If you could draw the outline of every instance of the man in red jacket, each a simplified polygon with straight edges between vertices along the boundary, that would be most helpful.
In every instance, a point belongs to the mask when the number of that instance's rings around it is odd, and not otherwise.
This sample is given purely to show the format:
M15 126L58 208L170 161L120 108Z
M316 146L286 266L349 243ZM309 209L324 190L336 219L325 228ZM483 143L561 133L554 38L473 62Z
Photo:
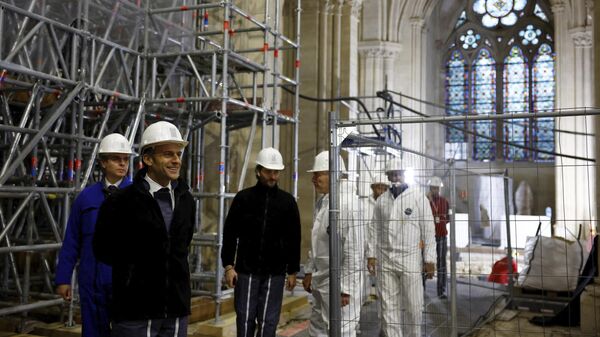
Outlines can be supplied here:
M446 198L440 195L440 191L443 186L442 180L437 175L428 180L429 190L426 197L429 199L435 223L436 248L437 256L437 296L443 299L447 298L445 291L447 279L446 269L447 241L447 236L448 232L446 226L449 219L449 204Z

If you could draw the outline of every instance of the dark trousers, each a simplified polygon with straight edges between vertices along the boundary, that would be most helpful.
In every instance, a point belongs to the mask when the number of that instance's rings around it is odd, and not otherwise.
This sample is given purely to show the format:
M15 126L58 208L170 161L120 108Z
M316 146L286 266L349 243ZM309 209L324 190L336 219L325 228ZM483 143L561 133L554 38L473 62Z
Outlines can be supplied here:
M188 316L185 317L173 318L129 321L113 322L112 327L112 337L187 337Z
M285 275L266 275L246 274L238 273L238 276L234 291L234 300L236 315L237 337L246 337L255 336L255 330L258 337L275 337L281 309L285 279Z
M447 264L446 259L448 247L447 246L447 236L443 236L441 237L436 237L437 266L437 295L439 296L445 294L446 285L447 281Z

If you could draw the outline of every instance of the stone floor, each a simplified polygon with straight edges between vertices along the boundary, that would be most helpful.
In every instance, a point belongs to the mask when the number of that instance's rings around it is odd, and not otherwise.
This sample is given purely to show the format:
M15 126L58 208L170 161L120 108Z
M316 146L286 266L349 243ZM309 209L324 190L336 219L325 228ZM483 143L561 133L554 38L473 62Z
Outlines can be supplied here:
M541 313L534 313L504 309L506 291L504 287L481 281L461 279L457 286L457 323L459 336L494 337L511 337L530 336L539 337L590 336L581 333L580 328L570 328L554 326L542 327L529 323L529 319ZM449 300L436 297L435 281L429 281L426 286L424 319L425 323L422 330L423 336L444 337L451 335L450 323L451 319ZM361 314L359 337L380 337L380 323L377 313L379 304L378 300L370 300L363 307ZM278 331L278 337L308 337L308 321L310 314L310 308L306 308ZM497 311L495 319L489 322L484 322L484 315L489 311Z

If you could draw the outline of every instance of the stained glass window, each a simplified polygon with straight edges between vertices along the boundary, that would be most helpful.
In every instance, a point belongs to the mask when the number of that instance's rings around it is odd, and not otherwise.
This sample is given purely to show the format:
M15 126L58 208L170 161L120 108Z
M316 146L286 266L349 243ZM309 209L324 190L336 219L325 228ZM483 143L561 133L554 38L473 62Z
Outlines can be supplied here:
M487 49L481 49L473 65L471 93L472 101L472 111L477 114L496 114L496 64L490 53ZM476 121L474 124L474 130L476 134L473 140L473 156L475 160L491 160L495 159L495 146L492 140L496 135L495 122L489 121Z
M553 111L555 96L555 63L551 28L540 24L540 19L550 23L537 0L474 0L465 15L461 14L448 44L450 54L446 62L446 114L453 116L461 114L485 115L493 114L532 113L538 111ZM554 118L537 118L533 118L463 122L456 122L447 127L446 142L446 158L467 159L467 147L473 160L486 161L500 159L511 162L529 160L550 162L554 160ZM465 154L460 158L455 155L460 152Z
M446 86L447 90L446 99L446 113L451 116L464 115L467 110L467 90L466 65L462 54L458 51L454 51L451 56L447 64L447 69ZM450 127L447 128L446 138L448 143L462 143L466 142L464 130L466 126L466 122L454 122L450 123L456 128Z
M534 10L534 14L538 17L544 21L549 22L547 15L545 13L537 3Z
M539 51L533 62L533 111L538 112L551 111L554 109L555 89L555 60L551 45L543 44L539 47ZM554 118L538 118L533 133L534 147L549 152L554 152ZM550 154L537 152L534 156L537 161L550 161L554 160L554 156Z
M503 93L504 97L504 113L524 113L529 112L529 74L527 61L519 47L516 46L511 48L509 55L504 59L504 89ZM528 119L513 119L504 121L504 139L511 144L514 144L522 146L504 146L504 152L505 160L510 161L520 161L528 159L528 151L523 148L529 145L528 129Z
M542 34L541 30L536 28L532 25L527 25L527 27L519 32L519 36L522 37L522 44L526 46L530 44L535 45L539 44L539 39Z
M467 19L466 15L466 11L462 11L459 17L455 26L457 28L463 25Z
M462 44L463 49L476 49L481 38L480 34L475 33L473 30L468 30L465 34L460 36L460 40Z
M518 20L518 14L525 9L528 0L475 0L472 8L475 13L483 15L481 19L484 26L490 28L496 27L500 22L505 26L513 26Z

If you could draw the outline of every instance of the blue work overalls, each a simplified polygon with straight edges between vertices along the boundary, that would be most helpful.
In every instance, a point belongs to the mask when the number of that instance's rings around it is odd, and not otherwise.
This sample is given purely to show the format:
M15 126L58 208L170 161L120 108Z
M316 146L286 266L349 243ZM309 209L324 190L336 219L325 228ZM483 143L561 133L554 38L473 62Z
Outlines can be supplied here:
M112 291L112 274L111 267L97 261L93 253L92 241L99 209L105 199L104 180L86 188L78 195L72 207L67 226L64 241L60 252L55 281L56 285L71 284L72 275L75 265L79 260L78 277L82 323L82 337L110 337L110 319L108 311L108 306ZM118 187L123 188L132 183L126 176Z

